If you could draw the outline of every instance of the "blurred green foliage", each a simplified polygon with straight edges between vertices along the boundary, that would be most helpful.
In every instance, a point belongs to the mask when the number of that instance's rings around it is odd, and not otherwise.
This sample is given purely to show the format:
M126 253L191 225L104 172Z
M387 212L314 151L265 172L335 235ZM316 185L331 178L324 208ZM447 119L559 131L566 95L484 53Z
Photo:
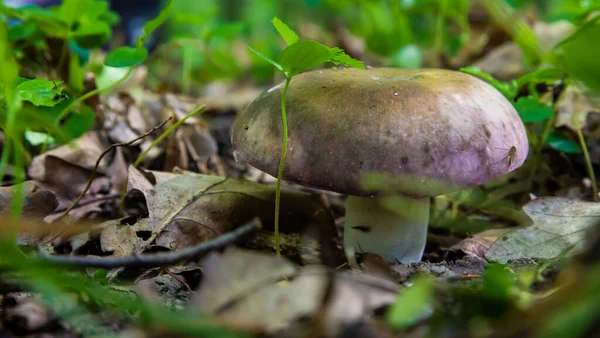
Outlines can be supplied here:
M61 5L45 8L31 6L15 9L0 3L3 19L0 28L0 128L4 135L0 160L0 177L4 180L10 166L11 182L23 182L27 163L41 149L65 143L91 129L96 119L95 109L84 103L86 97L106 92L129 75L133 66L143 64L149 67L148 87L199 95L205 85L217 80L236 83L271 84L286 77L267 59L278 60L291 75L332 59L321 46L353 45L348 40L361 42L349 54L371 65L410 68L439 66L452 67L451 60L472 43L477 23L472 12L475 5L481 5L489 14L486 24L499 26L506 35L520 47L525 59L523 74L514 79L499 80L466 62L456 67L488 81L514 104L529 132L531 151L527 164L510 176L487 185L437 198L432 213L432 224L465 233L472 233L511 222L523 224L519 197L531 192L536 183L540 187L552 172L545 160L547 150L579 155L587 144L578 140L572 130L555 128L556 103L561 93L549 100L555 87L581 86L594 95L600 95L600 0L220 0L175 0L163 3L165 10L144 26L144 34L135 46L113 46L120 17L103 0L65 0ZM17 247L13 239L0 243L0 269L11 272L11 278L43 294L48 305L82 333L98 333L99 325L85 315L106 308L122 318L135 312L134 322L145 326L198 335L222 337L230 333L210 323L149 306L136 298L121 297L103 283L103 271L96 271L96 280L79 273L50 266L36 256L24 258L22 247ZM515 308L520 309L527 298L518 274L495 263L487 269L481 283L453 289L464 325L486 325ZM434 282L420 278L412 288L403 293L388 314L388 322L398 330L409 328L428 315L437 321L454 315L436 310ZM565 328L579 317L586 320L577 329L582 332L598 312L596 283L588 282L583 289L596 297L570 306L542 329L548 335L565 333ZM526 23L532 16L537 20L549 23L565 20L576 25L576 31L549 51L541 48L537 37ZM285 46L284 41L292 48L324 52L312 64L292 50L282 60L277 57ZM270 23L273 17L279 17L312 42L295 43L296 37L280 25L276 31ZM148 51L144 43L164 23L165 34L156 50ZM95 74L101 89L86 89L84 75L88 72ZM114 67L128 68L120 80L103 80L115 71ZM23 195L15 188L17 203L13 203L13 215L18 218ZM92 57L102 49L113 49L102 62ZM248 52L247 45L258 51L264 58ZM80 327L82 315L89 324Z

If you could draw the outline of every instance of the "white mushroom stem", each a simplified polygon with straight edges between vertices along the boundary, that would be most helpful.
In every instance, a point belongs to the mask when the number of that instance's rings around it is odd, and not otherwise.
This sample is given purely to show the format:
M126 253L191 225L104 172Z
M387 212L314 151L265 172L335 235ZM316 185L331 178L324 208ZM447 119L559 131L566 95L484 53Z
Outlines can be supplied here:
M344 248L357 253L368 252L377 254L389 261L397 261L404 263L417 262L421 260L425 247L428 227L430 202L428 198L411 198L400 196L381 197L377 198L349 196L346 203L346 210L344 236Z

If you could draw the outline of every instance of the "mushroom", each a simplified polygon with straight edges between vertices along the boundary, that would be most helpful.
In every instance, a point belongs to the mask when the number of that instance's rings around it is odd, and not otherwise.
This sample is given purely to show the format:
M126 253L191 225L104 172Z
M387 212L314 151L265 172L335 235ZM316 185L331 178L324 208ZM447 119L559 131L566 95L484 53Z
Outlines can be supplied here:
M283 174L285 180L309 187L348 195L344 231L344 247L359 252L375 253L387 260L407 263L421 260L426 242L431 197L478 185L504 175L520 166L524 162L529 150L525 127L511 103L489 84L471 75L460 72L440 69L403 69L373 68L365 70L349 68L310 71L294 77L287 92L286 103L289 131L289 143ZM231 138L236 157L271 175L276 175L282 141L281 98L283 83L264 91L238 116L232 128ZM364 177L369 174L376 174L395 178L390 187L393 193L365 188Z

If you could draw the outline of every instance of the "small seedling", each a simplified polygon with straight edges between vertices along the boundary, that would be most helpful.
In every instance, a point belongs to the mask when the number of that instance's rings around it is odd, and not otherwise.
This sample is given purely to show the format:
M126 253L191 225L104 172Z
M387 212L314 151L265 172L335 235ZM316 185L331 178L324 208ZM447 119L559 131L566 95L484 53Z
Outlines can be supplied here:
M131 67L140 64L146 60L148 56L148 51L144 46L146 41L156 29L162 25L169 17L172 11L172 0L169 0L166 5L161 11L156 18L147 22L143 27L144 34L139 37L135 47L126 46L118 48L110 52L106 57L104 63L106 66L120 68Z
M285 104L287 92L292 78L300 73L330 62L336 65L341 65L358 68L364 68L364 64L348 55L340 48L331 48L312 40L300 40L299 37L292 29L276 17L272 19L272 23L284 40L288 46L282 52L279 63L266 56L249 46L247 46L249 50L270 63L285 74L285 82L282 94L281 103L281 112L283 127L283 133L282 148L277 175L274 230L275 234L275 247L277 256L280 256L279 233L279 216L280 202L281 182L288 141L288 131L286 109Z

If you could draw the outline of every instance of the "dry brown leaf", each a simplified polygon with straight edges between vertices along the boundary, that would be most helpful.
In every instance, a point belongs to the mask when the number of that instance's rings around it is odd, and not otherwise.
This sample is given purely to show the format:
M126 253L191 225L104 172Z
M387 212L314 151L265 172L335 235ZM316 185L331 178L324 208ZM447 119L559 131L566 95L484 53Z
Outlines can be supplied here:
M56 316L50 312L47 308L38 302L34 301L33 296L29 298L25 299L14 307L8 309L5 314L5 322L10 324L11 330L15 330L18 332L33 332L42 329L47 326L56 319Z
M262 254L231 248L220 254L213 253L203 263L205 278L191 304L192 308L225 320L239 320L253 322L265 327L272 333L287 326L294 321L303 318L312 317L326 336L334 336L343 326L359 321L376 309L389 304L395 300L398 287L397 283L367 275L354 275L345 272L331 273L324 266L308 266L299 271L294 265L271 255ZM324 296L330 282L332 286L329 303L323 304ZM292 280L283 280L293 276Z
M180 175L161 172L143 172L130 166L130 193L135 191L144 195L149 216L138 221L131 229L136 233L153 234L149 239L139 244L136 251L140 251L153 244L174 250L190 246L216 237L250 221L255 217L260 217L266 230L272 229L275 191L274 186L217 176L193 174ZM281 232L298 235L298 243L320 244L312 253L328 264L339 263L336 244L337 232L329 212L309 193L284 189L281 200Z
M22 214L24 217L31 218L42 219L54 211L58 205L58 201L55 194L53 192L46 190L36 190L36 185L34 181L26 181L21 184L14 186L0 187L0 216L9 216L15 189L20 188L25 198L23 204Z
M502 262L506 262L511 259L526 258L553 259L562 255L570 256L580 252L590 239L590 231L600 224L600 203L559 197L543 197L528 202L522 209L531 217L533 224L525 228L512 231L496 240L486 253L486 258Z
M584 91L575 85L571 85L566 88L557 105L557 115L555 123L555 127L559 127L566 126L575 131L586 126L587 117L588 113L595 112L600 112L600 106L596 105L584 92ZM576 124L573 123L575 118Z
M466 238L455 244L450 247L448 253L461 252L466 255L482 258L485 258L485 255L490 247L498 238L507 233L511 231L511 229L491 229L482 232L470 237Z
M119 257L130 255L134 250L136 246L143 241L128 224L122 224L117 220L112 220L104 223L104 229L101 234L100 239L102 250L106 252L112 252L112 256Z
M85 134L72 144L68 144L51 150L34 158L29 170L29 175L43 187L51 190L56 193L60 203L59 207L68 207L72 201L76 198L86 185L98 158L108 145L103 143L96 132L92 131ZM105 156L98 167L98 176L94 181L90 190L90 194L109 186L109 179L101 176L106 175L107 169L110 165L110 156Z

